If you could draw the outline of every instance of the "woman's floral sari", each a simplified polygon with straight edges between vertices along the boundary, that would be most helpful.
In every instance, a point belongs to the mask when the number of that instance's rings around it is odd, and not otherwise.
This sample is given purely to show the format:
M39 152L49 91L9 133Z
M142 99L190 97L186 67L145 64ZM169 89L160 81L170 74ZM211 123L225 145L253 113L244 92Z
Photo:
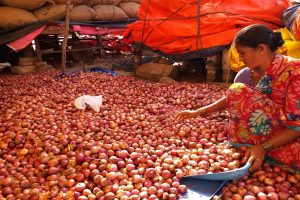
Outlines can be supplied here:
M285 127L299 131L300 131L300 60L294 59L277 54L271 64L255 88L242 83L235 83L227 90L227 98L228 110L230 114L230 120L229 131L231 142L236 143L258 144L264 141L273 135L278 133L279 130ZM276 148L269 152L268 156L270 156L278 161L295 168L300 169L300 138L297 139L283 146Z

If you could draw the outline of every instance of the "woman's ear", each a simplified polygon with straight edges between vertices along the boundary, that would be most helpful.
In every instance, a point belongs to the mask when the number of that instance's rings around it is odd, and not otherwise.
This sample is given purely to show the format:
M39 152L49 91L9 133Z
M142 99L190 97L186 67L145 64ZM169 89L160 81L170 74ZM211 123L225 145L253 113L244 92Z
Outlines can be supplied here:
M257 51L258 50L260 55L262 55L266 54L267 50L267 45L263 44L259 44L257 47Z

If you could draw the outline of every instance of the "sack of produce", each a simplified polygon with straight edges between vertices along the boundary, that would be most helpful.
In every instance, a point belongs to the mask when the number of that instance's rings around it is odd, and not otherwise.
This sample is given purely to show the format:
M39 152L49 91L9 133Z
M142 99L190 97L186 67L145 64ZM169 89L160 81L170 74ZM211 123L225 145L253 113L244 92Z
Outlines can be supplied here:
M41 8L36 10L33 12L35 16L36 16L38 20L63 20L65 16L66 12L66 5L62 4L50 5L52 4L47 4L47 5Z
M121 0L122 3L129 2L134 2L140 4L141 4L141 1L143 0Z
M37 18L30 12L23 9L16 8L10 7L0 7L0 28L1 28L5 29L23 25L25 24L32 23L37 21Z
M117 5L122 1L120 0L90 0L88 3L89 6L102 5Z
M138 17L138 13L140 5L140 4L133 2L128 2L124 3L120 3L119 6L127 15L127 16L131 18L135 18Z
M85 4L89 2L89 0L70 0L70 3L73 5ZM57 4L67 4L67 0L55 0L53 1Z
M50 0L17 0L2 0L0 1L3 5L11 7L19 8L27 10L34 10L40 8L46 4L47 3L55 4L54 3L54 1Z
M84 5L77 5L71 10L70 15L70 21L93 21L96 16L96 11L92 8L88 6Z
M96 18L95 20L99 21L104 20L108 21L109 20L119 20L128 18L128 16L126 14L120 7L112 5L97 5L93 7L95 9L96 13Z
M19 59L19 63L32 62L37 62L38 60L38 58L36 57L20 57Z
M136 68L136 76L147 80L159 81L162 77L168 77L173 78L173 79L177 77L179 72L177 67L171 66L173 65L168 65L156 63L147 63L142 65L141 65Z
M34 65L30 65L32 66L17 66L11 67L11 71L14 73L19 74L23 74L33 72L37 71L36 70L36 66Z

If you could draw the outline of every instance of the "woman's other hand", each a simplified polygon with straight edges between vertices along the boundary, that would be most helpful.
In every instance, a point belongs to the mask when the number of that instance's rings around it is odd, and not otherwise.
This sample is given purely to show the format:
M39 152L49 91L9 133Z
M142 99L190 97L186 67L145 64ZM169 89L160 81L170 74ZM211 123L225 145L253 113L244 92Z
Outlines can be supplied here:
M200 115L200 111L199 113L200 108L199 110L185 110L180 112L176 114L176 120L183 121L187 119L194 118Z
M250 172L257 170L262 164L265 157L266 152L265 152L264 148L261 144L257 144L257 145L250 146L246 152L245 157L244 157L242 162L244 162L244 163L248 161L253 164L251 166L249 169Z

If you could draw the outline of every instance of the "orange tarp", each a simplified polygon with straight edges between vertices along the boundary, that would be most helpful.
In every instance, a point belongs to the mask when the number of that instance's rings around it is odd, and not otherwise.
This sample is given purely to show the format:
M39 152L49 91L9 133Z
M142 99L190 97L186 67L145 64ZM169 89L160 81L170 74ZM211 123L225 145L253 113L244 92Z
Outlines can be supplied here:
M254 23L259 23L264 24L273 29L275 29L283 25L281 19L282 11L289 6L288 0L209 0L192 0L143 0L139 12L139 20L129 25L124 33L124 37L131 42L138 43L142 43L154 50L158 50L166 54L178 54L196 51L218 46L228 45L232 42L235 35L241 28Z

